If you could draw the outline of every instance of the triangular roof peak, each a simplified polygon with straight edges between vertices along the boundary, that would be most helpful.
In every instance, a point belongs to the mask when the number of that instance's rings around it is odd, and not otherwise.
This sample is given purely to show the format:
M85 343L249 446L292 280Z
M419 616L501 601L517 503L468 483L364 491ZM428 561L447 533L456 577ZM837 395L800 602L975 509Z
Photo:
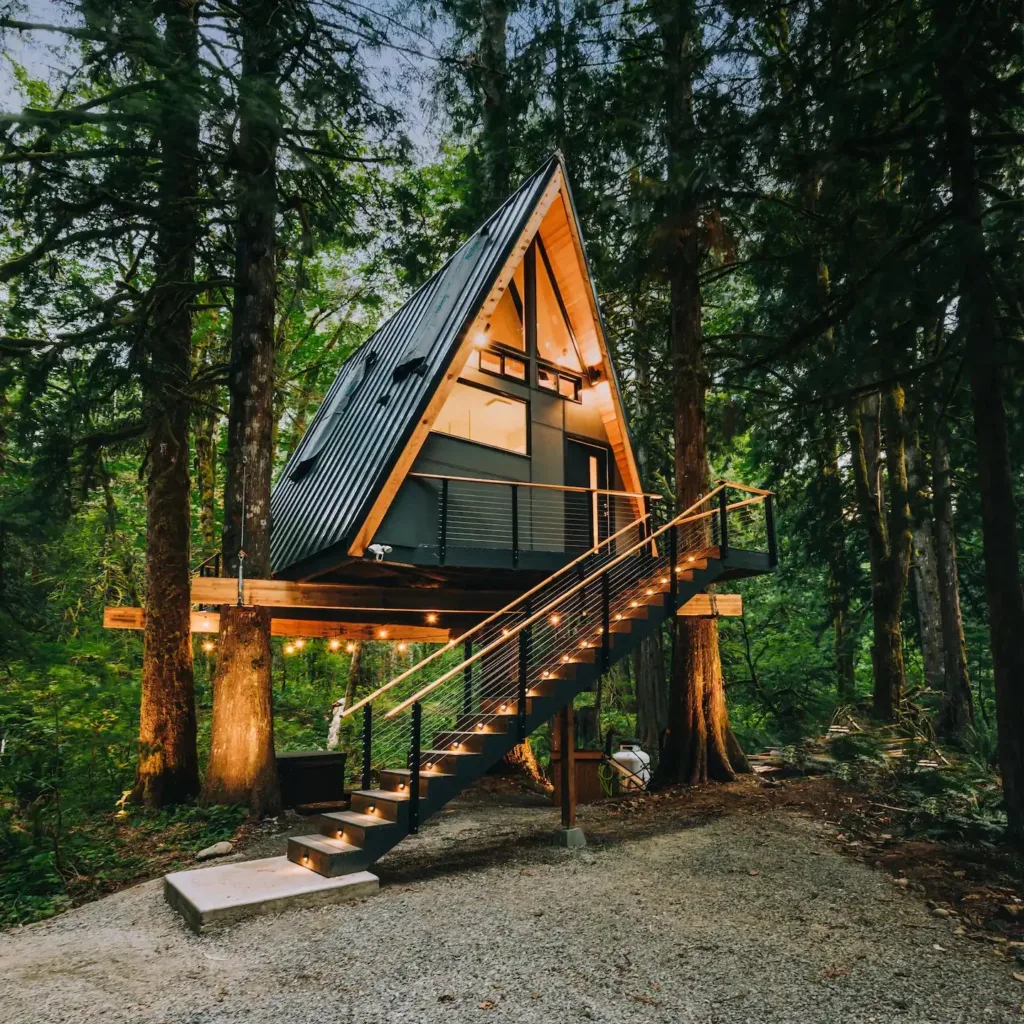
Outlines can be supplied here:
M557 151L504 202L459 249L343 366L274 488L271 504L272 563L275 574L303 579L363 553L416 458L438 414L473 351L474 341L490 318L531 243L539 235L564 293L566 309L587 367L601 379L599 407L623 482L631 491L642 489L626 432L624 414L561 154Z

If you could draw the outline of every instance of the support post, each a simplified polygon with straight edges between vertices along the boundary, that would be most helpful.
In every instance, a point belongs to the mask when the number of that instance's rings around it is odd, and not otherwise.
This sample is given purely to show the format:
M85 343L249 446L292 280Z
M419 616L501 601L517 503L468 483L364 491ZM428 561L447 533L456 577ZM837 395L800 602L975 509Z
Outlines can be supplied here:
M530 635L531 627L527 626L518 633L518 670L517 705L517 730L518 740L521 744L526 738L526 707L530 650ZM530 607L528 602L525 609L526 617L530 616Z
M560 746L560 786L561 824L563 829L575 828L576 812L575 736L573 706L570 701L558 714L558 723Z
M511 487L512 544L512 559L514 568L518 568L519 560L519 492L517 487L514 483Z
M463 670L463 678L464 682L462 715L469 715L472 711L472 686L473 664L465 664ZM468 662L472 655L472 638L468 637L464 640L463 647L464 662Z
M773 506L773 496L769 494L764 499L769 562L770 568L775 568L777 564L777 541L775 529Z
M442 480L441 485L440 519L439 526L438 560L440 565L445 565L446 561L448 505L449 481L447 478Z
M607 672L610 667L611 641L610 586L607 570L601 574L601 616L602 630L601 637L602 641L601 660L602 673Z
M362 768L362 789L367 790L371 788L372 746L372 703L366 703L363 709L363 735Z
M678 540L677 527L673 526L668 529L669 591L667 604L670 611L675 613L678 602Z
M727 491L724 487L719 494L720 536L720 557L723 561L727 558L729 541L728 534L728 506Z
M412 706L412 728L410 776L409 807L408 821L410 834L418 833L419 815L421 742L421 727L422 707L418 701Z

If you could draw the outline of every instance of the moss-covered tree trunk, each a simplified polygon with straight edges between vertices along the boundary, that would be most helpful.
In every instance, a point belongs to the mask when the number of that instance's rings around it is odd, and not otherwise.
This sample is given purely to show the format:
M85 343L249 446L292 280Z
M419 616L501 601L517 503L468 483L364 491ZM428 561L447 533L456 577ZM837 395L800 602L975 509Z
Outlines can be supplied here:
M966 42L958 31L951 41L953 52L943 58L941 70L945 120L946 157L949 165L955 249L961 258L959 310L971 396L982 522L985 575L994 676L999 759L1010 834L1024 839L1024 585L1021 578L1018 524L1004 394L1002 336L996 314L998 298L984 232L972 122L974 83L964 55L955 49Z
M157 200L157 276L147 338L148 356L144 381L147 420L146 553L147 586L139 733L139 754L132 800L153 808L194 799L199 788L190 611L190 514L189 441L192 313L195 252L198 237L197 210L199 123L197 68L198 41L195 6L175 0L163 0L160 6L165 22L165 44L170 63L160 90L158 141L161 160Z
M694 121L691 59L697 20L691 3L659 2L657 15L662 38L665 87L664 130L667 148L666 216L663 234L659 242L670 290L669 334L675 452L676 506L683 511L708 491L708 472L705 403L708 380L703 358L702 308L699 278L700 257L698 200L692 190L698 140ZM654 785L731 780L736 772L750 769L733 735L727 713L718 646L717 624L713 620L679 617L675 621L666 737Z
M229 381L230 398L222 553L227 575L237 575L241 551L245 575L254 579L270 576L270 501L273 448L274 335L276 286L277 149L280 131L280 100L278 76L280 5L272 0L249 4L239 16L242 38L237 187L238 195L234 295ZM227 605L221 607L221 638L215 679L210 759L203 791L204 802L246 804L253 815L275 813L280 805L274 754L269 614L265 609Z
M905 671L901 617L909 570L911 537L906 467L902 388L897 383L880 399L875 396L856 407L848 420L853 473L860 512L868 534L872 585L873 644L872 653L874 676L872 712L879 721L894 722L905 688ZM888 506L886 511L886 490L883 486L880 456L884 445Z
M961 611L953 507L953 491L946 427L940 420L933 431L933 492L936 556L944 661L944 683L943 698L936 724L937 732L951 743L963 745L974 722L974 709Z

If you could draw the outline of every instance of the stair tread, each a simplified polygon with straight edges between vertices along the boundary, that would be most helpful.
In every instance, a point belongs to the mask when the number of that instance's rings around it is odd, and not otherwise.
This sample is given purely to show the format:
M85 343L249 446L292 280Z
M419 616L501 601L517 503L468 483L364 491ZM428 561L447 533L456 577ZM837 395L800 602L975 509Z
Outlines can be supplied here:
M427 749L420 752L425 755L450 756L458 757L475 756L480 756L479 752L462 750L440 749Z
M341 811L337 812L329 812L319 816L341 824L355 825L362 827L372 827L388 825L396 824L376 816L353 811Z
M419 774L421 779L428 778L450 778L455 777L450 773L441 772L433 769L429 770L421 768ZM383 769L382 774L394 775L404 777L411 777L412 773L411 769Z
M362 789L353 791L353 795L357 795L369 798L373 800L384 801L403 802L408 800L409 796L407 792L380 790L382 789L373 789L365 790Z
M349 843L344 840L325 836L321 834L311 834L302 836L290 837L290 841L315 849L322 853L329 854L343 854L351 852L364 852L361 847Z

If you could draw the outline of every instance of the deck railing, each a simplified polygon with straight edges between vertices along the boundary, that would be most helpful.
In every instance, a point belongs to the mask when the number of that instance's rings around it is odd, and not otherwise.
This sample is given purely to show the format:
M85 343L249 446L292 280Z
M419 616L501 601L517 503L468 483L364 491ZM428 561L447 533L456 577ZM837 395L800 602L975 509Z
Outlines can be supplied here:
M573 555L583 553L648 512L661 496L654 494L420 473L409 473L409 478L422 481L435 492L435 545L438 565L458 564L468 552L483 550L508 552L512 568L518 568L533 555Z
M646 597L660 592L674 608L681 575L707 557L728 558L730 551L765 551L774 565L774 536L771 494L741 485L725 482L661 527L652 528L646 514L487 620L386 684L346 712L363 711L362 786L369 789L373 773L390 768L410 768L414 773L431 770L423 742L431 743L438 734L469 728L486 731L496 717L516 709L521 737L526 737L526 700L534 686L556 674L560 665L578 658L581 650L594 649L602 667L610 666L612 632ZM728 500L734 491L745 492L740 500ZM414 779L409 793L419 792Z

